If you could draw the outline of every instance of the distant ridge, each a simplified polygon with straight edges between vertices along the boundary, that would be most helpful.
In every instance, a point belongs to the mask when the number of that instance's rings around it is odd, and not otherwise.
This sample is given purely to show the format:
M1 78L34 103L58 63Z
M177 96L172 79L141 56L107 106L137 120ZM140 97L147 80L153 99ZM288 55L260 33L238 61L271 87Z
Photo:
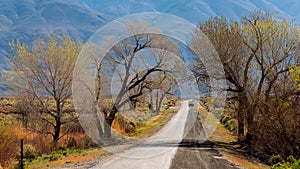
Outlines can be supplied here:
M254 10L260 10L288 18L300 26L300 0L290 0L286 1L280 0L53 0L49 1L45 0L1 0L0 3L0 68L2 70L9 70L7 63L7 58L9 55L9 43L14 39L18 39L24 43L32 43L35 37L47 35L54 31L66 32L75 39L80 39L85 41L98 29L106 23L115 19L132 13L149 12L160 12L173 14L188 20L194 24L198 24L214 16L223 16L234 19L239 19L242 15L247 15ZM6 88L0 79L0 96Z

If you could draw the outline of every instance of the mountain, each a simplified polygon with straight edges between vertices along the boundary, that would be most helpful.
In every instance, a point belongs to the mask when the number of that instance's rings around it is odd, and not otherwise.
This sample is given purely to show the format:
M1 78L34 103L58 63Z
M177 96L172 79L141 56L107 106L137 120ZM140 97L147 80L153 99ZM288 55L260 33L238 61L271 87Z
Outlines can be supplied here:
M223 16L234 19L239 19L242 15L247 15L254 10L260 10L274 14L276 14L281 17L286 17L300 25L300 1L296 0L282 1L284 0L192 0L53 0L49 1L45 0L0 0L0 69L3 70L9 70L8 61L9 51L9 42L17 39L21 42L31 44L33 43L35 37L48 35L54 32L66 32L75 39L80 39L85 41L99 28L110 21L129 14L144 12L160 12L173 14L183 18L195 24L198 24L214 16ZM0 95L6 89L0 78Z
M145 12L153 12L155 11L173 14L186 19L195 24L202 22L213 16L223 16L234 19L238 19L242 16L248 14L254 10L260 10L274 14L277 14L282 17L286 17L294 21L298 24L300 24L300 15L299 11L300 7L300 2L297 0L290 0L286 1L280 0L215 0L101 0L101 2L98 0L75 0L75 1L86 5L95 10L108 14L112 16L119 17L130 14L134 13ZM74 2L74 0L69 0L70 2Z

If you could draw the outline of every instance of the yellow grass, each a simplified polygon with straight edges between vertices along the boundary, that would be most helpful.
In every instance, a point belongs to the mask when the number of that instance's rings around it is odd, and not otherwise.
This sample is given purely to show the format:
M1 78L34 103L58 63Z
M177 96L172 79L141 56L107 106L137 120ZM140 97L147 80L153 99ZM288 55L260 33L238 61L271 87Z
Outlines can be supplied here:
M164 111L160 114L156 116L154 116L151 120L147 122L143 125L137 127L136 131L133 136L133 137L140 138L148 137L152 135L156 132L165 124L169 121L178 110L179 109L174 108L170 108L170 109Z

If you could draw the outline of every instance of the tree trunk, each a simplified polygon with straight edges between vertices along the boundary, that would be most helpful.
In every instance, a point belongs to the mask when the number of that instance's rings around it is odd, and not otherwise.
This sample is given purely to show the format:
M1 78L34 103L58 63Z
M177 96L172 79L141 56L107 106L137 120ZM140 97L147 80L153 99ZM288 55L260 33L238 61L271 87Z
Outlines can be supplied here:
M25 140L21 139L20 148L21 149L20 154L20 169L24 169L24 151L23 153L24 145L24 141ZM0 167L1 169L1 164Z
M156 113L160 112L159 111L159 90L157 90L156 93L156 107L155 110L156 108Z
M53 145L55 149L58 145L58 142L60 138L60 132L62 123L61 122L61 113L62 115L61 108L61 103L59 99L57 99L56 102L56 110L57 116L55 118L54 135L53 133Z
M106 120L105 118L106 123L105 121L104 127L104 131L105 137L106 139L110 139L111 137L111 127L113 120L107 118Z
M246 143L251 147L254 134L254 113L255 111L250 112L249 110L247 113L247 131L246 135L245 142Z
M158 108L156 110L157 112L161 112L160 111L164 97L164 94L161 95L163 96L161 96L158 104Z
M244 120L245 120L244 117L244 113L242 111L244 110L240 109L238 111L238 142L242 143L243 142L244 142Z
M152 91L150 91L150 99L149 110L152 111L153 111L153 98Z
M116 112L117 114L117 110L116 106L113 106L113 107L108 117L105 118L104 129L104 134L106 139L110 139L111 137L111 127L113 122L115 118Z
M58 118L57 117L56 122L55 128L54 131L55 129L53 136L53 144L54 148L56 148L58 144L58 142L60 138L61 123L60 119Z
M100 122L101 117L100 119L97 113L95 119L96 117L96 124L99 136L101 137L99 138L103 138L104 133L103 132L101 125L101 120Z
M246 119L245 115L247 112L247 107L248 103L246 95L244 92L240 92L238 98L239 96L238 105L238 142L243 143L245 142L245 125Z

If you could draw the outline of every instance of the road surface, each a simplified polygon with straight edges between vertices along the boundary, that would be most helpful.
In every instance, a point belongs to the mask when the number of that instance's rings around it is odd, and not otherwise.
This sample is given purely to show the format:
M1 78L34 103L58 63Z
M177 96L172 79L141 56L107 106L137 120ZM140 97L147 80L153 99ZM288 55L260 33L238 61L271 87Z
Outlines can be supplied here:
M206 146L202 147L198 142L199 136L202 126L194 109L194 106L187 101L183 101L180 109L176 115L157 133L142 144L138 146L125 151L104 162L102 161L91 168L96 169L170 169L236 169L237 167L221 157L218 151ZM190 127L190 124L196 124Z

